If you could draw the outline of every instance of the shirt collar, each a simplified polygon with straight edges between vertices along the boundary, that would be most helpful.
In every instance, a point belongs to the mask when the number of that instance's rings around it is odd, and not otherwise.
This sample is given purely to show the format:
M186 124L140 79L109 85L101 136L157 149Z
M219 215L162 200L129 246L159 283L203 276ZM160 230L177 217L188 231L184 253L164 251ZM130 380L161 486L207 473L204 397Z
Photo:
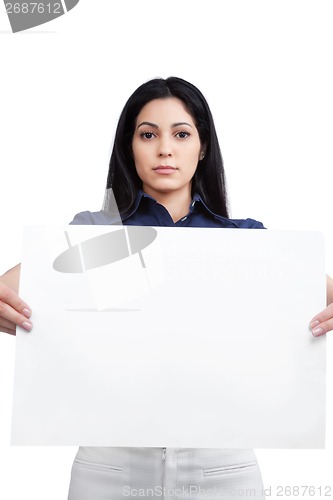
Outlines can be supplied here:
M142 190L140 188L139 190L135 200L134 204L131 211L127 214L124 220L125 220L130 217L135 213L136 213L143 198L149 198L154 201L156 202L156 200Z
M193 212L194 207L197 202L201 203L205 210L218 220L220 220L225 226L238 227L236 223L232 220L228 218L219 215L215 213L211 210L208 207L202 199L200 195L196 193L193 197L189 209L189 213ZM141 189L138 192L135 202L131 211L124 220L132 216L138 209L143 198L147 198L157 203L155 199Z
M224 226L238 227L238 226L233 220L215 213L208 207L199 194L196 193L193 197L192 204L191 202L191 207L195 205L193 204L198 201L200 202L207 212L211 214L214 218L220 221L224 224Z

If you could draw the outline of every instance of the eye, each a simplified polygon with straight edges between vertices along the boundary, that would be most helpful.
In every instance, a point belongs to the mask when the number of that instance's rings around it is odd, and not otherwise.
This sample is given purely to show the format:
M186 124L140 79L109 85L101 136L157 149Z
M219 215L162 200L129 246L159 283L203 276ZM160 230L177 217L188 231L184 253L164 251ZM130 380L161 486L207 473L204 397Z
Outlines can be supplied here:
M156 135L152 132L142 132L140 135L140 137L143 139L151 140L149 139L151 139Z
M189 135L190 137L190 133L185 131L180 131L182 132L179 132L175 135L181 139L184 139L188 137Z

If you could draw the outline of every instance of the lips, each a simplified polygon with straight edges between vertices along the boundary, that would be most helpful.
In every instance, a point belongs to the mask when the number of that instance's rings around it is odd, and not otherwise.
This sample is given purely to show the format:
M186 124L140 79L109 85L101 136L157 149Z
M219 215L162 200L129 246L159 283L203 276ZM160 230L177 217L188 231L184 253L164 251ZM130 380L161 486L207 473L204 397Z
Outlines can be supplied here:
M156 172L162 174L169 174L173 173L178 169L174 167L169 165L161 165L153 169Z

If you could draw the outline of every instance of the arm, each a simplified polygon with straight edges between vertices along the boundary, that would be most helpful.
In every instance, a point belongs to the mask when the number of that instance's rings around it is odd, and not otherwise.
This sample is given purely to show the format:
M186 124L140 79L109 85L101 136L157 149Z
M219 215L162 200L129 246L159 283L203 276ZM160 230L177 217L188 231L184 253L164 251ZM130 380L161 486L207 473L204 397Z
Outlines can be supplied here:
M327 275L327 306L333 303L333 279Z
M32 329L32 324L29 319L31 315L31 311L28 305L17 296L18 290L20 274L20 266L19 264L5 273L4 275L0 276L0 331L15 335L16 325L18 325L29 331Z
M333 330L333 280L331 277L327 276L326 280L327 284L327 307L321 312L312 319L310 323L310 327L314 336L320 336L332 330Z
M17 296L18 292L21 265L19 264L8 271L0 277L0 331L15 335L17 325L28 331L32 330L32 324L30 320L31 310L29 306ZM76 215L74 219L70 224L80 225L91 224L110 224L110 216L102 211L97 213L85 212Z

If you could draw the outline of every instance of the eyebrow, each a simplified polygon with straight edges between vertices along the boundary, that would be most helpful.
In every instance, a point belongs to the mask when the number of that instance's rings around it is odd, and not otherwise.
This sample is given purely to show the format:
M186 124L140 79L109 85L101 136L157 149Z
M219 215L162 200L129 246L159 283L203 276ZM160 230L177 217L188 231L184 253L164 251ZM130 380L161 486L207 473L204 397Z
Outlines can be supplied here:
M158 125L148 121L142 121L137 127L137 129L142 126L147 125L153 128L157 129L159 128ZM186 125L192 128L194 127L187 122L176 122L171 125L171 128L174 128L182 125Z

